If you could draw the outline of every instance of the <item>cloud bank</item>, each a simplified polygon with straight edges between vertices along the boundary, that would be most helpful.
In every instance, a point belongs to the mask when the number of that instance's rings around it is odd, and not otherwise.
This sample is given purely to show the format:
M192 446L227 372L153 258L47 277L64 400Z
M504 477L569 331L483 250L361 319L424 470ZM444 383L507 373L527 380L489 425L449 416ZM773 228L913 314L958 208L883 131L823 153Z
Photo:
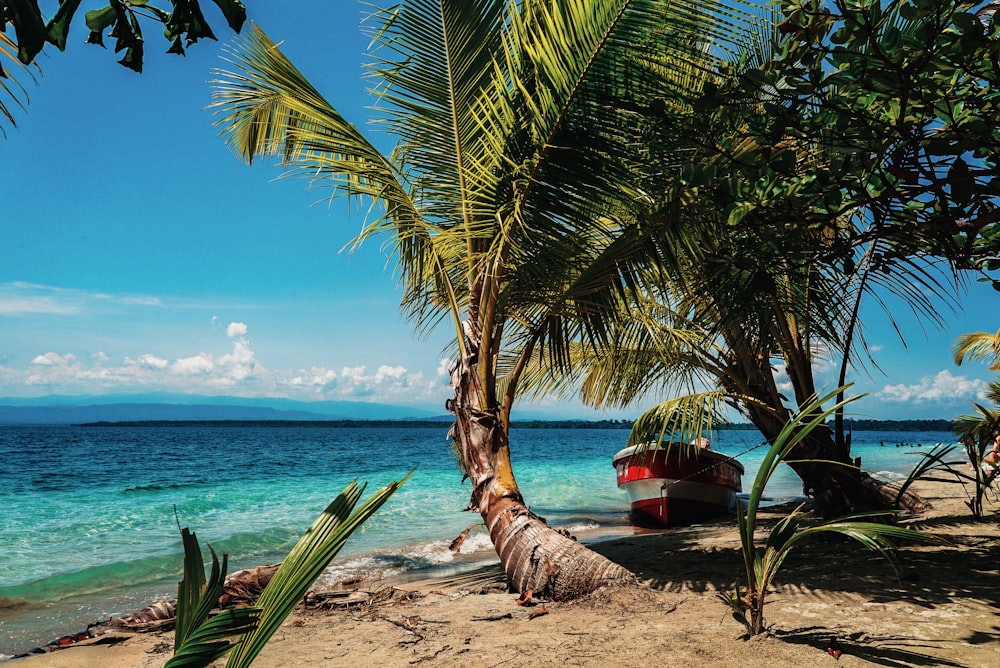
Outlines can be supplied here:
M12 396L41 396L47 394L93 394L161 391L197 395L264 396L308 401L376 399L380 402L400 402L411 405L429 402L440 403L448 394L448 377L440 371L449 362L443 359L440 368L427 377L421 372L413 372L401 365L379 364L370 372L368 365L346 366L339 371L319 366L286 371L269 369L256 358L246 322L231 322L223 329L230 348L221 352L201 352L171 359L151 351L125 357L115 365L103 351L91 353L86 363L73 354L50 351L37 354L25 370L0 365L0 392Z
M954 376L947 370L942 370L935 375L922 377L919 383L909 385L903 384L887 385L874 396L882 401L893 403L913 403L950 402L960 400L980 399L984 397L988 382L978 379L970 379L964 376Z

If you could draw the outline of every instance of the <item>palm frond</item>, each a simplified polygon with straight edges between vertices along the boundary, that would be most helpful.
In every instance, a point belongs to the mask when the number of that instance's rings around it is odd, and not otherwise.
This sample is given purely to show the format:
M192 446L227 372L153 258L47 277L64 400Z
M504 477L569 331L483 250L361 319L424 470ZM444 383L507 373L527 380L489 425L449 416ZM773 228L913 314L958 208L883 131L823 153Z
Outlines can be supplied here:
M712 432L717 424L725 421L724 411L731 397L722 392L702 392L673 398L663 402L644 412L636 421L629 436L629 445L652 442L657 443L688 443L693 439Z
M253 630L241 637L227 663L228 668L249 666L297 604L354 532L389 499L410 476L412 472L401 480L388 484L369 498L358 508L354 509L365 488L353 481L324 511L291 550L257 601L261 614Z
M953 357L956 365L961 365L965 359L972 361L988 361L990 371L1000 371L1000 329L996 333L978 332L963 334L956 338L952 346Z
M260 612L258 608L252 607L226 611L209 618L221 594L226 575L228 558L224 554L221 566L213 549L209 548L212 559L210 577L206 580L202 555L196 535L184 527L181 532L184 555L183 577L178 586L177 618L175 627L174 654L166 664L167 668L196 667L206 666L227 653L232 646L231 639L252 629Z
M18 59L18 46L12 38L4 32L0 32L0 88L3 94L0 98L0 117L4 118L13 127L17 127L16 119L13 112L15 108L24 111L29 100L27 89L17 80L22 74L37 83L34 72L39 70L37 63L30 66L25 65ZM4 62L14 66L15 75L3 67ZM6 130L3 123L0 123L0 133L6 138Z

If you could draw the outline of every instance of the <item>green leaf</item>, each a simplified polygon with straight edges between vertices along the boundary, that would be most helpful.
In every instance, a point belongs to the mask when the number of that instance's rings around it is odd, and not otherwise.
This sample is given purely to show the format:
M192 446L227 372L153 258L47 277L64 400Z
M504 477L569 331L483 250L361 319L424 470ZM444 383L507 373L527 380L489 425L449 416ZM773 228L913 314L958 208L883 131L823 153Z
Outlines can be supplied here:
M205 20L197 0L175 0L174 9L167 19L164 34L168 39L172 41L183 35L188 46L203 38L216 39L209 26Z
M233 31L239 33L246 19L246 9L243 3L238 0L213 0L222 12L230 27Z
M206 666L229 651L232 642L225 639L249 632L255 625L259 610L253 607L236 610L228 610L210 619L210 615L218 600L223 588L227 569L227 555L223 556L221 566L213 549L209 548L212 559L211 573L206 581L204 571L204 564L197 536L184 527L181 532L184 555L183 577L178 586L177 609L175 632L174 655L165 665L170 668L189 668Z
M81 0L64 0L60 5L56 13L46 27L47 40L54 45L61 51L65 50L69 26L75 13L79 6Z
M249 666L315 581L322 573L353 533L387 501L411 475L412 470L407 476L382 488L357 509L353 510L364 490L355 480L330 504L291 550L258 599L257 605L262 611L257 626L239 640L227 663L227 668L239 668Z
M42 17L36 2L28 0L7 0L6 5L6 19L13 24L18 48L18 58L22 64L30 64L42 49L46 40L46 32Z
M114 7L110 5L99 10L92 10L85 13L85 22L88 28L94 33L100 34L114 23L118 15Z

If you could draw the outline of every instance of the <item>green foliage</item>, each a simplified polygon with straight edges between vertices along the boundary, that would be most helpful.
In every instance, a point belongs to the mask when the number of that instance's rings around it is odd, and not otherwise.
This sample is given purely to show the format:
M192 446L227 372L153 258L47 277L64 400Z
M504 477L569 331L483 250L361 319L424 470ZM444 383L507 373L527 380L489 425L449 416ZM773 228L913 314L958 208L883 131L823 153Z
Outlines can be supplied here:
M410 476L412 472L400 481L390 483L374 494L358 508L354 508L365 489L353 481L316 520L288 554L256 602L261 611L256 626L239 640L227 663L227 668L238 668L249 666L315 581L327 567L352 534L388 500Z
M967 504L976 520L983 517L983 499L998 476L997 467L989 475L983 468L983 458L1000 432L1000 377L990 382L986 395L993 407L988 407L974 402L976 413L959 416L955 421L955 431L964 447L969 462L973 470L973 475L958 474L962 479L972 483L973 491ZM985 361L991 371L1000 371L1000 331L995 333L977 332L961 335L955 341L952 348L955 363L960 366L964 360Z
M65 50L72 22L82 0L61 0L54 15L48 19L43 16L38 0L0 0L0 114L0 118L16 128L14 108L24 109L28 99L27 91L17 78L34 80L34 70L38 69L36 58L48 42L61 51ZM151 20L164 26L164 34L171 43L167 53L183 54L185 47L202 38L215 38L201 11L198 0L170 0L171 12L159 9L146 0L106 0L107 6L85 12L84 21L90 33L86 42L103 46L105 33L115 40L115 53L125 51L118 63L137 72L142 71L144 42L141 21ZM246 18L245 6L238 0L213 0L234 32L239 32ZM6 136L4 124L0 122L0 134Z
M174 656L166 663L167 668L202 668L233 650L226 665L233 668L249 666L297 604L355 531L381 507L410 476L412 472L401 480L388 484L355 509L365 489L355 481L348 485L317 519L291 550L260 596L255 607L229 610L210 616L222 590L226 572L226 555L221 566L213 550L211 574L206 581L201 553L196 536L185 528L182 533L185 555L184 576L179 585ZM228 640L237 635L241 636L234 644Z
M166 668L196 667L205 666L226 654L231 648L230 637L248 632L255 626L260 609L252 607L226 610L213 617L209 617L221 594L227 570L227 556L224 555L221 567L215 552L209 547L213 563L210 576L206 582L201 551L196 535L184 527L181 531L184 553L184 575L178 587L177 617L175 631L174 656L166 663Z
M971 474L956 470L952 472L964 483L971 483L972 490L967 503L974 518L981 521L984 511L984 500L998 476L998 467L993 467L992 472L987 473L983 466L984 457L991 448L995 439L1000 432L1000 411L986 407L974 402L975 414L962 415L957 418L955 430L964 449L968 463L972 470Z
M768 535L763 547L758 546L755 537L758 510L766 485L772 474L798 443L849 399L838 403L824 411L821 405L832 400L846 388L839 389L823 397L815 397L789 421L763 458L746 503L736 510L747 585L742 591L738 582L731 592L720 592L718 596L731 610L735 619L744 625L750 637L766 630L764 612L768 590L787 556L800 541L820 533L835 533L849 537L886 558L895 566L894 553L897 542L904 541L945 544L943 539L921 532L871 520L885 518L885 512L859 513L804 527L809 514L800 506L777 522Z
M956 446L939 444L934 447L928 452L920 453L921 459L911 470L907 477L899 486L893 508L900 509L900 503L909 487L920 479L928 479L931 474L935 472L945 471L958 475L962 475L953 467L958 463L945 460L956 450Z
M183 54L185 47L203 38L216 39L203 15L198 0L170 0L170 11L158 8L146 0L110 0L105 7L86 11L85 22L90 31L88 43L103 45L105 31L110 29L109 36L115 39L115 53L126 51L119 63L137 72L142 70L144 40L140 19L151 20L164 26L164 35L172 43L167 52ZM31 64L47 42L53 45L61 51L65 49L71 24L82 0L61 0L55 14L47 21L43 16L37 0L0 0L0 25L5 30L8 23L14 28L19 59L22 64ZM246 18L245 6L238 0L214 0L232 30L239 32Z
M901 337L912 328L899 321L910 311L921 324L946 325L945 309L960 307L953 286L962 282L959 271L969 270L985 281L1000 267L1000 185L1000 123L997 21L971 15L983 2L914 2L910 0L786 0L772 4L776 13L739 1L725 26L736 48L718 48L707 41L684 95L669 87L639 120L645 161L636 176L654 200L646 222L662 230L650 264L657 288L624 297L623 314L600 349L589 354L583 394L594 405L624 406L653 396L670 398L641 419L634 440L676 431L684 415L693 417L679 431L698 432L699 411L680 403L700 397L719 403L717 390L770 439L816 389L816 350L823 350L840 369L838 384L846 384L849 371L872 361L862 332L862 315L880 307ZM807 443L809 458L850 461L848 440L839 414L830 439L819 433ZM798 468L810 489L825 485L830 476L812 476L822 465ZM771 369L781 365L793 392L777 387ZM835 487L860 497L859 485ZM706 400L701 415L715 408Z
M1000 269L995 250L1000 242L1000 220L995 214L1000 188L1000 106L996 104L1000 91L1000 26L982 1L925 2L916 0L782 0L774 56L757 63L738 63L720 73L719 84L706 88L701 136L731 162L718 172L706 172L703 179L730 213L730 222L786 221L818 227L849 217L861 223L828 250L853 266L847 249L875 237L885 242L873 262L877 272L899 271L898 261L924 253L947 258L960 267L992 272Z

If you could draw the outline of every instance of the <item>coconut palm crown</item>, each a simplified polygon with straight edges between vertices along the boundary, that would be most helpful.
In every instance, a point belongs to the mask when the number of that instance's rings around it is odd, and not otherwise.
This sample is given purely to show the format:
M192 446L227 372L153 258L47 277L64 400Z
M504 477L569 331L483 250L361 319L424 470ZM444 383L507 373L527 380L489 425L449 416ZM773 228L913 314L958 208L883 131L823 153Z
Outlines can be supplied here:
M457 360L451 376L456 395L447 405L456 417L453 434L463 469L473 486L470 508L481 513L515 586L568 598L602 581L624 578L623 572L553 532L525 508L509 463L508 425L522 376L538 360L553 367L570 364L574 344L592 345L606 338L607 314L644 279L641 269L655 259L654 227L642 224L650 201L634 168L647 158L641 140L644 113L657 98L684 105L719 55L754 35L734 30L732 16L757 9L735 3L708 8L653 1L599 0L407 0L390 8L374 10L365 23L374 43L370 68L379 124L397 140L390 154L384 155L317 92L258 27L236 45L230 60L236 71L223 73L214 84L215 105L228 144L242 160L273 159L330 191L330 196L364 200L374 205L358 242L380 234L388 238L400 270L404 308L420 330L450 319L456 333ZM578 548L586 565L569 563Z

